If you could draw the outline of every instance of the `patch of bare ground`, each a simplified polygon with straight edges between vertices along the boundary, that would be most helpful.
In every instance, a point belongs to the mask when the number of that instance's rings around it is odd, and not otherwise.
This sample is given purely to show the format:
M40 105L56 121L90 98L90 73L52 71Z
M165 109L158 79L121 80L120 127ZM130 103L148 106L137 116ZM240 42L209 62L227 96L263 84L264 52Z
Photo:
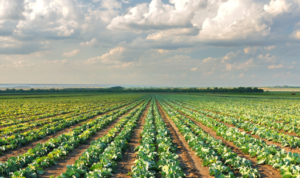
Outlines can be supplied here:
M68 165L73 165L78 158L84 153L84 151L90 147L90 143L94 140L96 140L102 137L110 131L120 120L134 109L137 107L137 106L132 109L126 112L126 113L119 117L111 123L104 128L99 131L89 139L88 139L86 143L81 145L73 150L70 154L68 154L66 158L62 160L57 161L57 164L48 168L44 169L45 173L44 174L39 176L39 177L44 178L52 176L50 175L54 175L54 177L56 177L65 172L66 172L67 166Z
M170 135L173 140L174 145L178 148L176 152L176 153L179 157L179 160L183 169L184 173L185 173L187 178L211 177L213 177L209 175L209 168L207 167L202 166L202 162L200 158L196 156L195 152L191 149L190 149L188 144L185 140L185 139L179 131L175 124L171 120L162 108L158 102L155 103L158 105L159 112L171 133L171 135Z
M227 141L223 138L222 137L217 135L215 131L214 131L208 127L190 117L186 115L180 111L175 109L177 111L182 115L188 118L194 122L194 123L200 127L207 133L213 137L222 141L225 145L233 150L233 152L237 153L237 155L243 158L247 159L251 161L254 168L257 168L261 176L264 177L280 178L281 176L280 172L277 170L268 165L260 165L256 164L257 160L256 158L251 158L250 155L246 154L245 154L231 142ZM168 105L171 107L173 106Z
M135 148L140 145L141 138L140 135L142 131L145 124L145 119L147 115L150 106L150 102L149 102L146 108L143 112L138 121L137 124L136 129L135 127L133 134L132 132L131 138L128 144L129 144L127 149L122 156L122 158L121 160L117 162L117 168L116 173L111 177L118 178L128 178L132 177L126 174L129 172L131 172L131 167L134 166L134 162L136 159L137 154L136 156Z
M102 116L110 112L127 106L127 105L120 107L115 109L101 114L87 120L83 121L79 123L64 129L53 134L47 136L42 139L40 139L29 144L16 149L5 152L4 153L1 157L0 155L0 162L4 162L8 160L10 157L14 157L25 153L30 149L34 148L37 144L41 143L41 144L46 142L50 140L52 138L58 137L60 135L67 133L71 131L75 128L84 124L85 123L95 119L98 117Z

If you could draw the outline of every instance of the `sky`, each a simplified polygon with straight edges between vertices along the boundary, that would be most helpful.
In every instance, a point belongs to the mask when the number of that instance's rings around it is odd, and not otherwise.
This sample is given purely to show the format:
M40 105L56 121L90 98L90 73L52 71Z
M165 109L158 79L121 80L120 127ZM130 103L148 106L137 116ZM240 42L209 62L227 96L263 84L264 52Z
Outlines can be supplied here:
M232 86L249 86L300 85L300 0L62 0L0 0L0 83L63 84L109 84L132 85L209 86L227 87Z

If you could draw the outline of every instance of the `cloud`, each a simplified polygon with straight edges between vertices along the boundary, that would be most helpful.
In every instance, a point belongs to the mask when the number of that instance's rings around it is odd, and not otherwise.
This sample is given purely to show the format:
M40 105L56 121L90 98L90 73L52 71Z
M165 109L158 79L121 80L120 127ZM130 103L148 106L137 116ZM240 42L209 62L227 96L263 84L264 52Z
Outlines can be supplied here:
M98 45L98 40L96 38L92 38L94 39L91 39L91 41L83 42L80 43L81 46L87 46L94 47Z
M24 0L1 0L0 3L0 20L19 20L24 19L24 14L23 16L24 8Z
M276 82L287 82L287 80L271 80L279 70L283 76L290 72L296 77L300 68L298 63L293 63L299 59L300 35L300 0L166 0L137 1L115 0L95 0L91 1L81 0L0 0L0 76L11 76L1 81L16 82L30 81L43 75L36 75L37 71L48 76L54 75L52 71L62 69L51 82L86 82L95 83L99 81L119 83L134 82L138 83L183 84L215 84L222 83L228 86L233 85L238 76L244 75L240 82L259 83L265 85ZM26 71L13 70L17 67L29 67L35 70ZM135 81L125 80L133 74L138 76ZM48 55L35 56L31 54L43 53ZM102 76L121 76L106 79ZM13 77L22 72L22 78ZM63 80L60 76L68 76Z
M155 30L160 29L181 28L192 27L191 20L193 17L193 10L202 8L206 6L206 1L198 0L171 0L169 4L165 4L160 0L152 0L149 4L145 3L136 5L136 6L129 9L128 13L123 16L119 16L114 18L108 27L110 29L134 29L138 32L141 30Z
M268 66L268 69L273 69L282 68L284 66L281 64L277 65L272 65Z
M209 57L203 60L204 63L212 62L219 59L216 58Z
M22 42L15 39L9 36L0 36L0 48L9 48L20 47L22 44Z
M267 16L264 10L260 6L260 5L250 0L229 0L221 4L218 10L217 16L213 18L208 18L203 22L202 29L203 29L200 33L199 38L202 39L207 40L211 39L220 40L246 39L250 37L258 37L256 36L262 37L266 36L270 34L270 26L272 22Z
M76 54L81 50L74 50L72 51L63 53L62 57L63 56L68 57L72 57L76 56Z
M277 65L272 65L268 66L268 69L272 69L285 68L290 68L291 69L295 67L293 66L284 66L281 64ZM293 63L292 62L292 64L293 64Z
M296 31L294 32L294 36L296 39L300 39L300 30L298 31Z
M112 49L107 53L103 54L103 55L91 58L90 57L87 61L87 63L91 63L91 64L95 63L112 64L119 63L119 61L122 57L123 51L124 53L125 48L121 47L116 47Z
M289 10L292 5L292 3L291 2L287 4L288 3L284 0L271 0L269 4L268 5L264 5L264 10L265 10L269 13L273 15L277 15L282 13L289 12Z
M239 78L243 78L244 77L244 73L242 73L237 77Z
M272 50L277 47L275 46L268 46L264 48L267 50Z

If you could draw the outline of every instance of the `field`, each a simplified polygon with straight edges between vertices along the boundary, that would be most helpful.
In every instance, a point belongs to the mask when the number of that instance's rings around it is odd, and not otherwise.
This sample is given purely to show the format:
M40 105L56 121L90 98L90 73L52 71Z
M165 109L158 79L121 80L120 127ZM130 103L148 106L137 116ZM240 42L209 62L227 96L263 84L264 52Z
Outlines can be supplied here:
M136 93L126 94L93 94L24 95L6 95L0 96L0 162L0 177L24 177L28 178L43 177L76 178L83 177L94 178L98 177L151 178L157 177L170 178L186 177L190 178L207 177L229 178L240 177L246 178L267 177L282 177L287 178L300 177L300 106L298 95L292 97L286 93L260 94L140 94Z

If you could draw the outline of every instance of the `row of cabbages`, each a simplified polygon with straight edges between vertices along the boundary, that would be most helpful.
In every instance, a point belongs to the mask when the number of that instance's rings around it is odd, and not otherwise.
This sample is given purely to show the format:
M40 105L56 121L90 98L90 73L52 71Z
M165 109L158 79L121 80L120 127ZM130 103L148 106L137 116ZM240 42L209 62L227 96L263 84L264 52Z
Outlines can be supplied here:
M266 164L271 165L274 169L278 169L281 171L282 177L288 178L293 177L300 177L300 154L296 153L287 152L283 149L274 145L270 145L266 144L263 140L255 138L249 135L244 132L240 132L237 127L228 127L224 124L212 118L206 116L200 112L195 112L189 109L186 109L179 105L172 104L171 102L167 102L171 105L185 114L189 116L199 122L211 128L216 131L218 135L229 141L233 143L246 154L248 154L252 157L256 157L258 161L257 160L257 164ZM189 105L185 105L185 107L190 107Z
M204 115L208 115L212 117L216 118L223 122L234 125L236 127L245 129L247 131L251 131L253 135L254 134L264 139L270 140L279 143L284 147L288 146L293 148L300 147L300 138L298 137L289 135L289 134L282 133L279 131L283 129L291 132L300 133L300 128L296 127L292 124L288 124L280 123L268 120L266 120L263 122L257 119L250 119L243 117L237 118L218 113L218 114L210 112L211 111L204 111L192 105L188 104L187 106L191 109L196 110L200 113ZM175 103L178 104L182 106L183 104L179 102ZM279 124L280 125L284 125L284 127L279 127ZM262 126L265 125L266 127Z
M123 108L116 110L104 115L75 128L70 132L51 139L45 143L39 144L34 148L29 150L25 154L10 158L6 163L0 165L0 169L2 174L7 176L9 174L13 177L34 177L38 174L42 174L44 173L43 169L51 166L55 164L60 159L64 156L68 155L74 148L80 145L85 143L89 138L102 129L107 125L112 122L120 116L136 106L141 102L131 104ZM19 171L19 169L23 169ZM134 110L137 111L137 109Z
M57 121L56 122L47 124L37 129L29 130L25 132L21 133L17 133L7 137L1 138L0 139L0 154L9 150L12 150L24 145L28 145L30 143L39 139L42 139L48 135L54 134L55 133L66 128L79 123L96 116L103 113L103 111L97 111L96 109L89 112L79 116L73 117L68 118ZM120 107L126 105L125 103L123 104L117 104L106 109L106 112Z
M261 177L257 169L252 167L252 163L248 160L240 157L229 148L220 140L218 140L213 137L205 132L191 120L185 117L161 100L160 101L161 105L171 119L175 124L188 143L191 149L195 151L197 156L203 161L203 166L209 166L209 174L216 177L235 177L233 171L233 170L237 170L244 178L252 178Z
M135 166L132 167L132 178L139 178L143 177L148 178L152 178L156 177L160 171L161 176L165 178L175 178L186 177L180 165L179 158L177 154L175 154L177 148L174 145L170 136L169 130L167 129L165 124L158 111L157 105L155 103L153 99L151 105L151 106L147 115L142 133L141 134L142 139L141 141L141 145L136 148L137 152L137 159L135 162Z

